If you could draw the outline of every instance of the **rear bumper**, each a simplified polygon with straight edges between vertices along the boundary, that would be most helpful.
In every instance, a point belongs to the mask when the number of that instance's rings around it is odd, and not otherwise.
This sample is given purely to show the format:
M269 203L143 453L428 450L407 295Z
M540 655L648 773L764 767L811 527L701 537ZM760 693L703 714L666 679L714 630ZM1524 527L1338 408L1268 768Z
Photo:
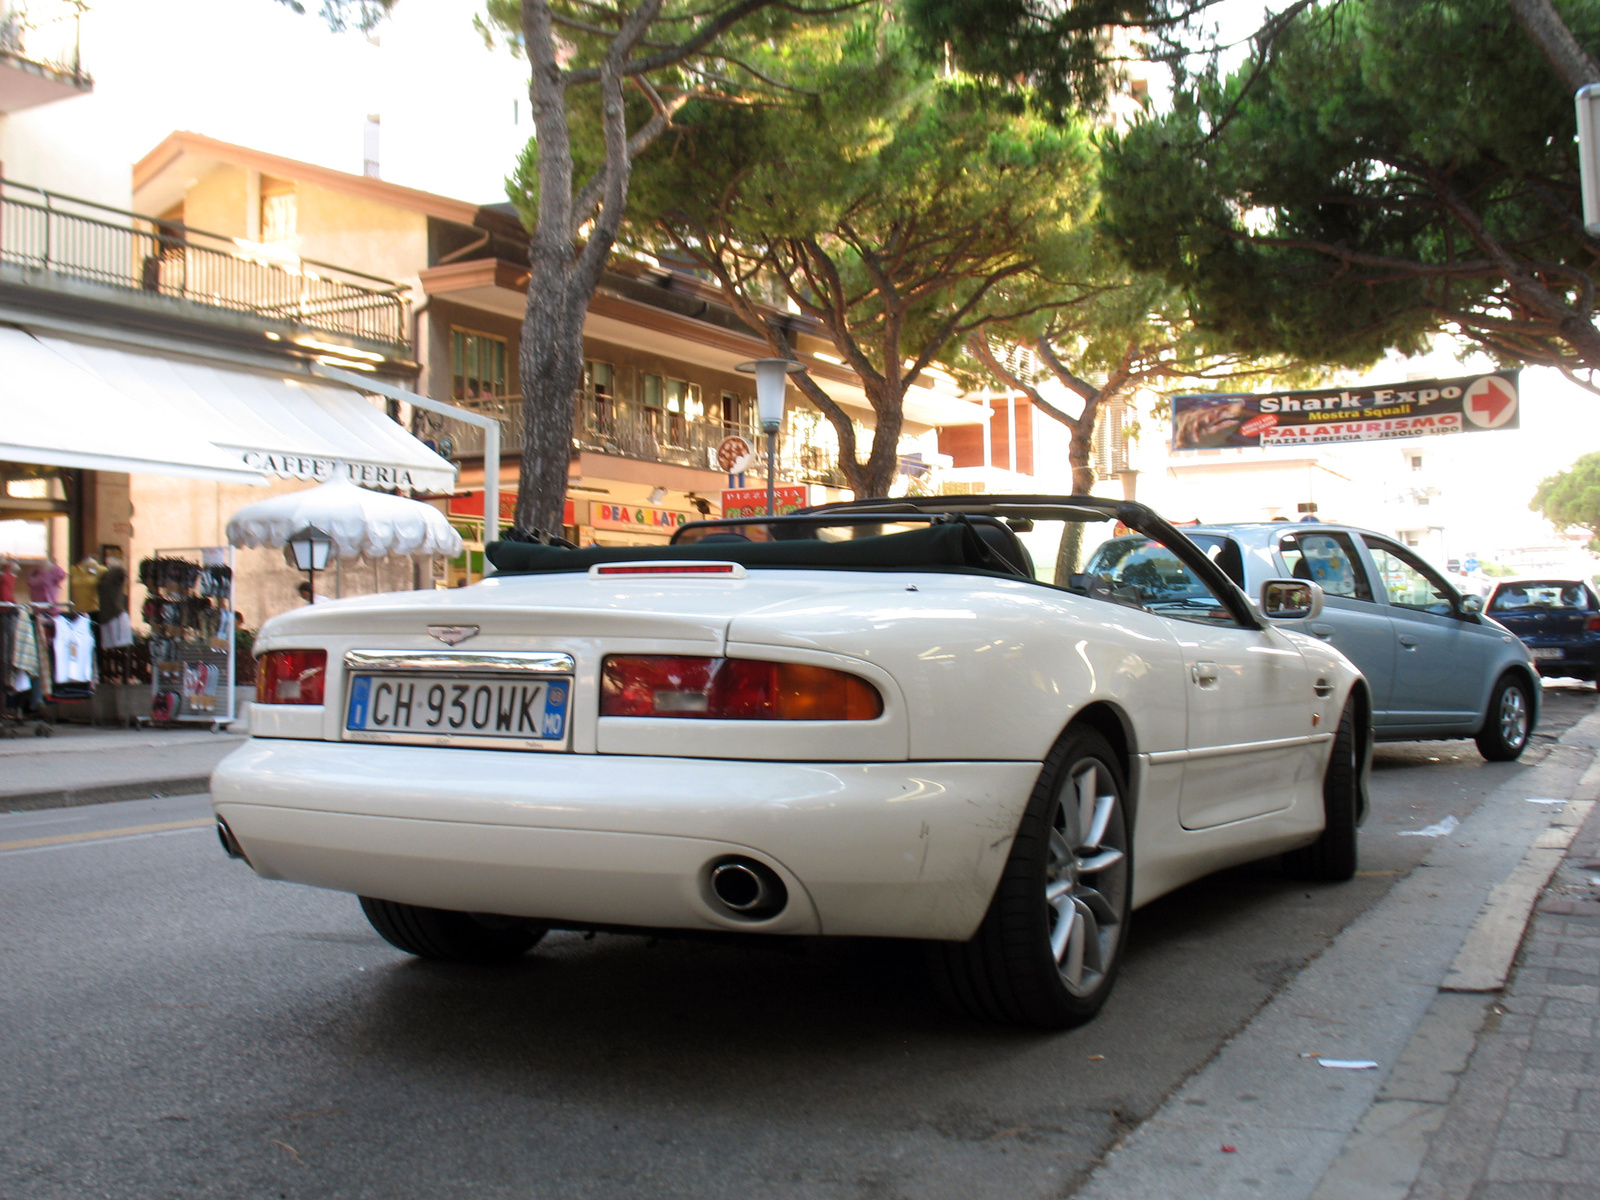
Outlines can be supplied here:
M220 764L212 779L213 802L258 874L387 899L455 910L501 913L562 923L955 939L967 939L982 919L1041 764L1035 762L791 763L597 755L562 755L253 738ZM790 904L778 915L755 922L727 913L710 894L706 881L711 862L728 854L752 855L777 871L789 890Z

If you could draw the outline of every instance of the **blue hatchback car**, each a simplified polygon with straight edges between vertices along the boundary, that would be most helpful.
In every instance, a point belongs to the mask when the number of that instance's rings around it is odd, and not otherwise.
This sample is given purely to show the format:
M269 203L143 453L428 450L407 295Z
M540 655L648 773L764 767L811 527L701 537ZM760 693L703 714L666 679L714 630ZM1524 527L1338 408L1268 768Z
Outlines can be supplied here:
M1498 581L1485 606L1491 617L1516 634L1527 646L1541 676L1576 678L1600 683L1600 602L1587 581L1571 578L1536 577Z
M1519 757L1538 721L1540 682L1527 648L1473 596L1462 596L1439 571L1406 546L1375 532L1345 526L1277 523L1205 525L1183 529L1250 596L1258 596L1263 580L1296 576L1318 583L1324 592L1324 608L1316 618L1282 624L1335 645L1365 674L1373 693L1375 737L1380 741L1472 737L1486 759L1503 761Z

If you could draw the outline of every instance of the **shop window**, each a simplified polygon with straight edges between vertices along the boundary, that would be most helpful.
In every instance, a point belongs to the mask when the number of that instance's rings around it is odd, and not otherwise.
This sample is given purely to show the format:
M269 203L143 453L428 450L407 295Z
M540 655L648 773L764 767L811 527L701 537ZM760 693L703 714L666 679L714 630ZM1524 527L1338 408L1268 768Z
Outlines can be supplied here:
M507 344L505 339L486 334L460 329L452 329L453 398L463 400L507 397Z
M264 243L276 243L290 241L296 237L298 209L295 185L292 181L268 178L263 176L261 182L260 240Z

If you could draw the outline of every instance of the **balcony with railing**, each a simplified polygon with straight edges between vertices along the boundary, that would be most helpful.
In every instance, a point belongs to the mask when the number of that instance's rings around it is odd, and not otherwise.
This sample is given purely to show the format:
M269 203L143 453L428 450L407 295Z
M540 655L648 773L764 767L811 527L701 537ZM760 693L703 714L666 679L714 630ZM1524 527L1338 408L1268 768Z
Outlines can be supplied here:
M651 462L666 463L718 471L717 448L729 435L743 436L760 454L765 442L756 424L729 425L725 422L693 418L628 399L580 388L575 398L573 436L576 449ZM781 449L779 473L786 480L823 483L838 486L844 482L832 447L810 441L790 439ZM482 430L446 419L420 414L416 434L432 444L440 453L457 460L480 457L484 451ZM522 398L518 397L455 400L468 410L498 417L502 425L501 450L503 461L521 453L523 438Z
M0 0L0 113L15 112L92 90L93 80L83 71L80 56L80 23L86 6L83 0Z
M175 222L161 221L0 179L0 287L14 296L19 289L129 305L155 306L168 315L203 320L229 314L247 319L252 332L315 344L319 335L331 335L389 358L410 358L409 292L399 284L351 270L299 258L270 247L197 230Z

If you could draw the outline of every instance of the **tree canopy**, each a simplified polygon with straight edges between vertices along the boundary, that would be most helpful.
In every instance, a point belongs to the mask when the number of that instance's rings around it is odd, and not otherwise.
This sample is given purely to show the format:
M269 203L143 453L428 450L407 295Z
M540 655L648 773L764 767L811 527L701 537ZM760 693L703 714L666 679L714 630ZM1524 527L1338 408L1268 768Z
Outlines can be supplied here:
M1531 510L1540 513L1555 526L1558 531L1574 527L1585 529L1593 535L1587 548L1600 554L1600 453L1591 453L1578 458L1571 467L1541 481L1529 506Z
M988 324L1049 305L1051 269L1084 235L1093 200L1093 146L1077 123L1049 123L1011 106L997 105L968 78L943 72L919 57L889 4L861 8L843 28L801 30L767 48L754 69L789 80L789 90L757 105L691 101L676 116L673 132L638 166L631 217L632 237L690 262L716 282L733 308L781 357L796 357L793 327L781 311L790 306L811 319L858 378L875 415L871 452L861 456L851 416L810 373L795 383L828 419L838 438L842 471L858 495L884 495L895 474L905 395L937 361L955 357L966 338Z
M1339 0L1302 11L1283 29L1266 55L1224 80L1204 80L1178 95L1174 110L1109 140L1104 184L1107 231L1133 267L1160 272L1191 297L1198 324L1250 354L1280 353L1333 365L1367 366L1390 348L1414 353L1441 329L1473 341L1501 362L1555 366L1591 388L1600 369L1600 340L1593 304L1600 245L1581 230L1573 103L1501 0ZM1600 44L1600 7L1558 4L1583 46Z

